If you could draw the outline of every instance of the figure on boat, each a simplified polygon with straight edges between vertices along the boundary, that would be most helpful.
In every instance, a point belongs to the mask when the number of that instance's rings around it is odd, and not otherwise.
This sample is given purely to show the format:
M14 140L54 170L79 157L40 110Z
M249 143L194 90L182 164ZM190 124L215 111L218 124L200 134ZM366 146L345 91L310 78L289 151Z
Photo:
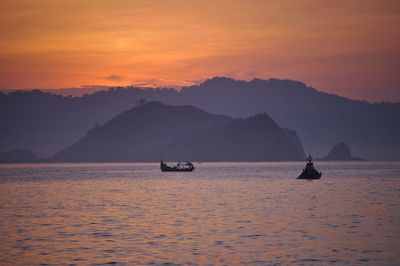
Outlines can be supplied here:
M190 172L194 170L195 168L191 162L179 163L174 166L169 166L161 160L160 164L160 168L162 172Z
M304 168L302 172L298 177L298 179L320 179L320 178L322 174L323 173L319 172L314 168L311 155L310 154L307 158L307 163L305 169Z

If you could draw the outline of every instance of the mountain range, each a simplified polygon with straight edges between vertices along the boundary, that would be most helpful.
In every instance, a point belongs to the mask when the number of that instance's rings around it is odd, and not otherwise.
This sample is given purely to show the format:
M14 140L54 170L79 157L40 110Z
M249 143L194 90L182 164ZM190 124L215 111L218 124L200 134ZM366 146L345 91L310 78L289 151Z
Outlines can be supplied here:
M39 158L50 157L79 140L88 132L138 104L138 100L158 101L171 105L191 105L202 109L209 113L218 114L242 119L266 112L278 125L296 130L298 136L302 142L306 151L317 157L322 157L336 142L348 142L357 156L371 160L400 160L400 103L370 103L346 98L321 92L298 81L272 79L268 80L254 79L250 81L243 81L220 77L215 77L195 86L185 87L179 91L167 88L155 88L119 87L77 97L67 97L42 92L38 90L13 92L8 94L0 93L0 152L19 148L32 149Z

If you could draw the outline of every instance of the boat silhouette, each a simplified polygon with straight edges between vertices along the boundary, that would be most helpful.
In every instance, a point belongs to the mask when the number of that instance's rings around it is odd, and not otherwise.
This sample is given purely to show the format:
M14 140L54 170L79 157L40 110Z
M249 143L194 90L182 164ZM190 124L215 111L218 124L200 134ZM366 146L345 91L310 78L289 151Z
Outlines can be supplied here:
M314 168L311 155L310 154L307 158L308 163L307 161L306 167L303 170L301 174L299 175L297 179L320 179L320 178L322 174L323 173L319 172Z
M161 160L160 164L160 168L162 172L190 172L194 170L195 168L191 162L179 163L173 166L169 166Z

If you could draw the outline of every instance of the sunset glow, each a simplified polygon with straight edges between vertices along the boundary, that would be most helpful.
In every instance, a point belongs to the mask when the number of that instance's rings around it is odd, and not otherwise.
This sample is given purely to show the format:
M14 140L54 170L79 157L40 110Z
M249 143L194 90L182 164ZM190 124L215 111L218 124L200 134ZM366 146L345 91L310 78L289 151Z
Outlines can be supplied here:
M215 75L248 80L256 77L264 79L273 78L292 79L301 81L320 90L353 98L375 101L400 101L400 6L399 1L249 1L189 1L73 0L65 1L43 0L0 0L0 89L45 89L75 87L85 85L128 86L167 86L178 87L196 84Z

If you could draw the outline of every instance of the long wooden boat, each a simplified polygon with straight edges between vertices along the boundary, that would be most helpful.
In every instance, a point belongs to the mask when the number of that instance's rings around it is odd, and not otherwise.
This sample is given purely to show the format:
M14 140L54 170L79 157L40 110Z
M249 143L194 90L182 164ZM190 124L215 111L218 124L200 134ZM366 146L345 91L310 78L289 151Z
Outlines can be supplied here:
M194 170L195 168L191 162L179 163L173 166L169 166L161 160L160 164L160 168L162 172L190 172Z

